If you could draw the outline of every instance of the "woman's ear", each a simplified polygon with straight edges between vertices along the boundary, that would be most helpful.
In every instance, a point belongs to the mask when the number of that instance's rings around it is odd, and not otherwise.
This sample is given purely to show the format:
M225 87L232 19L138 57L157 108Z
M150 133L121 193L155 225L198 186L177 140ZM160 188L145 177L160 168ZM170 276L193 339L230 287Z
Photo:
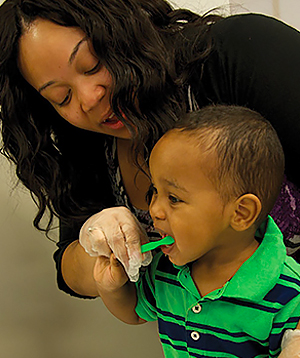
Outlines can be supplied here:
M231 226L234 230L239 231L244 231L251 227L254 223L260 214L262 209L262 205L260 199L256 195L252 194L244 194L238 198L235 202L235 207L234 214L231 220Z

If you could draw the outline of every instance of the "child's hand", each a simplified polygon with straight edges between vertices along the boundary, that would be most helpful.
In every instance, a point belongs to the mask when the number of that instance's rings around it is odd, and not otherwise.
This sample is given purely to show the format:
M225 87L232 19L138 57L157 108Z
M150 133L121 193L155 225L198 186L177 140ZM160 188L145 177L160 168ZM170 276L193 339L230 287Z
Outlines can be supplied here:
M98 256L94 268L94 278L96 282L99 293L102 291L113 291L118 289L125 285L128 280L128 277L121 263L117 259L114 253L111 253L110 258L102 256Z

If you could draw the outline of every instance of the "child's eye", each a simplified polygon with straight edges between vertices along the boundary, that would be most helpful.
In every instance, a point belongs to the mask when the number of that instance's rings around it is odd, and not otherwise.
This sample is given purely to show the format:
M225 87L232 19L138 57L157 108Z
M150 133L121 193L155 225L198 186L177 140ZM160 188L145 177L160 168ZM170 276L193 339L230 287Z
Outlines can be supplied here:
M171 204L175 204L183 201L173 195L169 195L168 198L171 203Z

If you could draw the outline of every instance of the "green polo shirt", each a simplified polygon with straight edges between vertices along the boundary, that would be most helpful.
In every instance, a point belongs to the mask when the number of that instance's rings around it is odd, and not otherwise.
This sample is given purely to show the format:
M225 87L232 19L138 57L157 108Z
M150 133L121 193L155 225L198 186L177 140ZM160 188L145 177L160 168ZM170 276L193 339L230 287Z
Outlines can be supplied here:
M227 358L240 357L244 358L263 357L277 357L280 352L280 344L284 331L289 328L294 329L300 317L300 266L291 258L287 256L281 233L270 216L263 228L257 232L257 236L264 232L261 244L252 256L243 264L232 278L221 288L209 293L205 296L201 297L191 277L189 265L181 266L175 266L161 253L157 254L150 265L137 284L138 300L136 311L139 316L148 321L158 320L159 333L165 356L169 358L184 357L206 357Z

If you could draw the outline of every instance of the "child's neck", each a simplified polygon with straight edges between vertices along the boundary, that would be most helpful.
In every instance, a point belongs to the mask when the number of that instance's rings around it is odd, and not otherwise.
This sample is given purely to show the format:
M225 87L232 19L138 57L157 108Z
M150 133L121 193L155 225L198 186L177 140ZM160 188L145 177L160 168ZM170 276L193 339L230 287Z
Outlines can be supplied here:
M256 250L259 244L254 237L248 241L240 240L244 243L235 247L221 248L215 252L209 253L194 262L192 266L192 277L202 297L215 290L222 287L236 273L240 267Z

